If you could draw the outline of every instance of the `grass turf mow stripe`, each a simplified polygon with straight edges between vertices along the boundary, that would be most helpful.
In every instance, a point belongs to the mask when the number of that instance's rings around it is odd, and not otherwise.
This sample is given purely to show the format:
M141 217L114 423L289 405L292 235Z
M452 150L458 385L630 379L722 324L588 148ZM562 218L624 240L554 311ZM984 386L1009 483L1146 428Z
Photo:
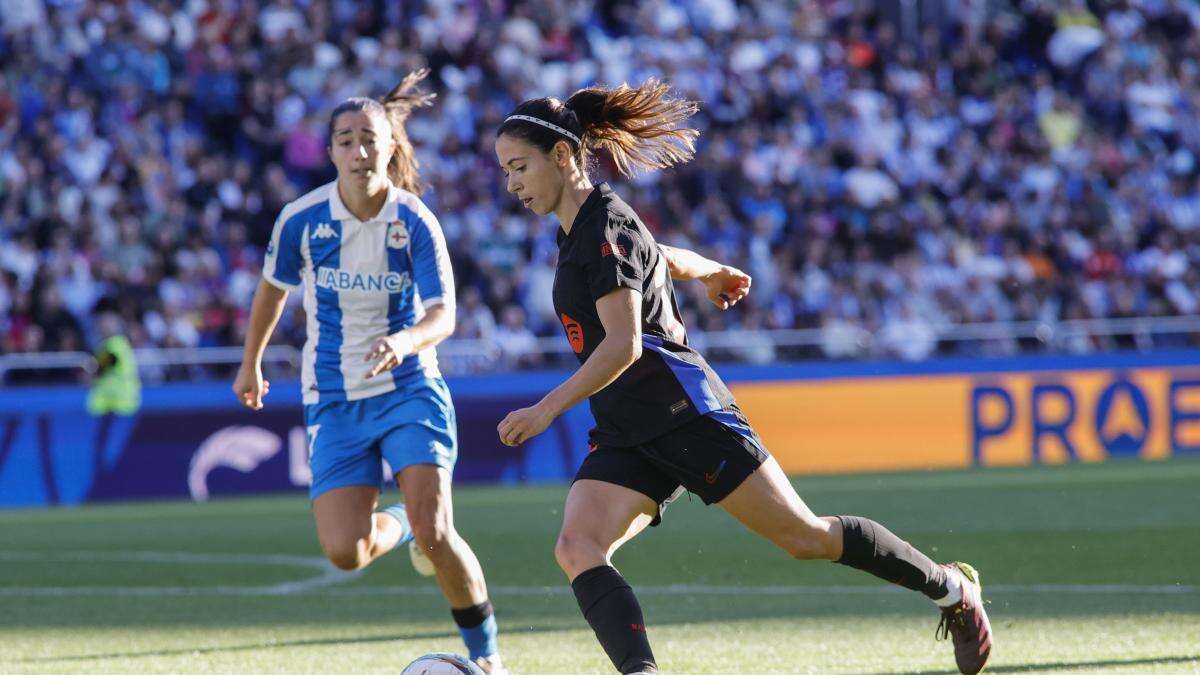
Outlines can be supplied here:
M464 649L436 585L415 575L404 552L388 556L356 574L335 570L319 554L309 503L302 494L214 500L207 503L153 502L0 512L0 672L396 672L419 654ZM1179 458L1164 462L1125 462L924 473L802 477L794 481L800 495L818 513L854 513L877 519L939 560L963 559L980 568L998 642L990 672L1200 672L1200 460ZM746 531L723 512L683 498L671 506L663 523L619 550L614 562L638 590L663 672L689 674L953 672L949 646L932 641L938 614L926 599L833 564L796 561ZM566 490L563 486L455 487L456 523L483 563L501 627L500 646L514 675L547 673L608 674L612 669L581 616L552 555Z

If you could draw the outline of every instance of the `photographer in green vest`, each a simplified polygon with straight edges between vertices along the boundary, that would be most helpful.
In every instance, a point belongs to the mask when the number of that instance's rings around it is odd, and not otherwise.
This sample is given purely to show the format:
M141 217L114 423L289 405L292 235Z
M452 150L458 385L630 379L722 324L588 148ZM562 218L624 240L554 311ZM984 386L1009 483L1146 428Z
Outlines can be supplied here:
M120 455L120 447L115 448L115 455L109 448L110 440L115 437L119 446L133 424L141 403L141 384L132 344L123 334L121 318L113 312L105 311L97 314L97 327L101 340L95 352L96 370L87 401L87 412L97 418L93 441L93 476L87 499L94 498L98 490L103 491L103 477Z
M122 333L120 319L115 313L107 312L98 316L98 327L102 339L95 353L97 369L87 402L87 410L93 417L111 414L132 415L139 409L141 401L141 385L132 345Z

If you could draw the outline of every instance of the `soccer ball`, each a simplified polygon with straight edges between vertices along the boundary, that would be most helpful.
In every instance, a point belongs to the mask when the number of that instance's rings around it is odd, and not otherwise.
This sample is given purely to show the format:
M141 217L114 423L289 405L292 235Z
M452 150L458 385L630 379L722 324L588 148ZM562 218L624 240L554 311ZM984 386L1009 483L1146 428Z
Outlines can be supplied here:
M434 653L422 656L411 663L401 671L401 675L483 675L483 671L466 658L456 654L446 653Z

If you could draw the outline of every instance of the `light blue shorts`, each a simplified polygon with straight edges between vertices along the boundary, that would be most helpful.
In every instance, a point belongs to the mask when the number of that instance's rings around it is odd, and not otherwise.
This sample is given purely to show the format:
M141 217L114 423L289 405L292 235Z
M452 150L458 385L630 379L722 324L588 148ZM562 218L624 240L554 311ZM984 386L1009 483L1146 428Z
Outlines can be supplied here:
M443 467L452 472L457 456L457 436L455 412L447 385L441 378L416 380L392 392L354 401L329 401L305 406L305 420L308 435L310 463L313 479L310 491L310 500L334 488L349 486L369 486L381 488L384 481L381 459L386 459L393 472L398 473L408 466L419 464L431 464Z

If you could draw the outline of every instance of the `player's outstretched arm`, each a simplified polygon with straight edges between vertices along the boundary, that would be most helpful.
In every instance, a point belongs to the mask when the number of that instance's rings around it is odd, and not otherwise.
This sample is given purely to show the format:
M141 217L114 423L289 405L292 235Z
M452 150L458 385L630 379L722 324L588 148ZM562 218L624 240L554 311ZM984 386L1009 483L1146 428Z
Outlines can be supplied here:
M689 250L659 244L659 249L666 260L671 277L675 280L701 280L704 284L710 301L722 310L730 308L749 294L752 280L749 275L736 268L721 264Z
M261 360L271 334L281 315L289 292L265 280L260 281L254 297L244 349L243 360L233 385L234 394L243 405L254 410L262 409L262 398L268 393L269 383L262 378Z

